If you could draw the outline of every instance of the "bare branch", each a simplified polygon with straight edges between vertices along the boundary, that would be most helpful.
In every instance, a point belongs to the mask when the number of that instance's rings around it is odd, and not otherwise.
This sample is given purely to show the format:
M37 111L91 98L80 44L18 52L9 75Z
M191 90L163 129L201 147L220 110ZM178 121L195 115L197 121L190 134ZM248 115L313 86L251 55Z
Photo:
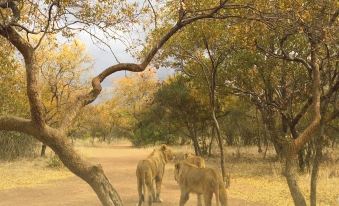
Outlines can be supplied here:
M35 51L38 48L46 34L47 34L48 29L49 29L52 16L52 11L54 6L59 5L55 2L54 2L50 5L48 13L48 17L46 25L44 31L37 44L34 48Z
M157 14L155 10L151 1L152 0L147 0L152 10L154 17L154 25L156 29L157 27Z

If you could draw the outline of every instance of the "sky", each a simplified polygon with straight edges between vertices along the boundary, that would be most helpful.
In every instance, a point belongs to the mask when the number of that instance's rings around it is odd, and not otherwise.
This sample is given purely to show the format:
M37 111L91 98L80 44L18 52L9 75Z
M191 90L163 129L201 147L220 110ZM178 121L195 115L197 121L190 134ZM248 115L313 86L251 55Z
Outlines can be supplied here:
M77 36L87 47L87 51L93 59L93 70L90 75L93 77L103 71L104 69L117 63L113 55L106 46L94 43L89 35L84 33L82 33ZM117 72L106 78L102 84L103 88L103 92L99 96L97 102L100 102L110 98L112 95L112 88L114 88L114 80L122 77L129 74L125 72ZM126 45L119 41L113 41L109 43L109 44L115 53L118 59L122 63L137 63L136 59L131 55L126 52ZM174 70L164 68L160 68L157 73L157 77L162 80L166 79L170 75L174 73Z

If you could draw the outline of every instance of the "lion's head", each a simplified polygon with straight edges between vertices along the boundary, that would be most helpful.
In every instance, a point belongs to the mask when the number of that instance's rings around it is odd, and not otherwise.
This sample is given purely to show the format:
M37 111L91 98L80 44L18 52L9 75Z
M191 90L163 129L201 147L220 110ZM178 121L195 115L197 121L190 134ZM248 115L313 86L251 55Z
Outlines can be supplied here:
M173 160L175 156L173 152L167 145L163 144L160 146L160 150L164 155L166 162L171 161Z

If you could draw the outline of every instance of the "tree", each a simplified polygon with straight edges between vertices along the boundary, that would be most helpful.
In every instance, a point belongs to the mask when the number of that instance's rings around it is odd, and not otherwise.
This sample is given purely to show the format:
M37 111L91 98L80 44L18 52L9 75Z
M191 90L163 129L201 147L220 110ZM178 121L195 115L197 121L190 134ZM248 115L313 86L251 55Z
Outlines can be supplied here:
M81 82L80 78L84 73L88 71L91 66L90 58L85 52L85 45L80 41L76 39L72 42L59 46L57 40L52 36L48 36L48 39L43 40L37 52L37 63L40 69L43 84L41 87L43 92L41 92L44 111L47 124L54 126L56 126L60 123L62 115L68 106L73 101L71 95L72 94L76 94L85 89L84 83ZM41 156L45 156L46 145L42 143Z
M275 54L272 50L269 51L259 46L259 48L268 54L288 61L297 62L303 65L307 70L311 76L312 96L310 109L312 110L311 120L305 129L293 140L285 143L284 147L286 154L286 161L285 176L295 204L298 205L306 205L305 200L298 186L295 176L292 171L292 160L297 153L302 149L305 144L311 140L314 134L318 129L321 123L322 118L321 115L321 77L320 71L322 67L322 59L327 59L331 57L327 55L322 57L322 45L326 45L326 41L330 40L333 37L335 30L333 26L337 21L338 11L335 9L335 5L331 5L331 2L322 1L313 6L303 5L299 8L294 8L295 13L299 13L300 9L306 10L303 15L294 15L289 12L281 10L277 13L279 16L279 20L273 25L280 33L281 38L279 38L279 53ZM301 34L307 43L308 50L307 53L308 58L301 55L294 55L286 51L286 44L290 38L300 35ZM315 204L314 198L312 198L311 205ZM287 22L286 16L289 20Z
M2 46L0 53L0 106L0 115L3 115L9 113L17 115L28 116L27 110L28 108L28 103L27 99L25 95L25 81L23 77L23 69L19 61L15 57L15 52L14 48L9 45L4 39L0 37L0 43ZM36 147L36 141L28 135L22 134L15 132L5 133L7 132L0 132L0 159L11 160L22 157L30 157L34 155ZM15 88L16 92L13 92L13 88Z
M179 11L179 19L168 29L166 29L159 39L150 48L143 59L140 64L132 63L119 63L107 68L92 80L92 89L77 96L62 120L59 127L53 127L47 124L40 92L39 87L39 68L37 62L36 50L47 33L56 33L60 31L66 36L71 37L72 33L81 30L90 33L90 29L96 26L100 28L108 34L113 34L111 29L128 28L128 24L133 23L133 8L127 2L103 1L93 3L90 1L63 1L41 2L36 3L32 2L7 0L0 2L1 16L0 31L0 35L13 45L20 53L23 57L26 71L27 81L27 96L29 100L30 110L30 118L26 119L19 117L7 115L0 117L0 129L6 131L17 131L31 135L48 146L53 150L68 169L88 183L96 193L103 205L122 205L122 201L104 173L100 165L94 165L83 160L74 150L67 137L67 133L69 126L81 109L95 100L102 90L101 83L105 78L115 72L125 70L133 72L140 72L146 69L158 51L171 37L185 26L200 19L211 18L215 17L218 12L227 6L225 1L221 1L208 9L198 10L191 12L186 12L181 5ZM37 44L33 44L25 38L39 34L40 38ZM27 11L33 11L35 12L25 13ZM46 15L39 13L43 11Z

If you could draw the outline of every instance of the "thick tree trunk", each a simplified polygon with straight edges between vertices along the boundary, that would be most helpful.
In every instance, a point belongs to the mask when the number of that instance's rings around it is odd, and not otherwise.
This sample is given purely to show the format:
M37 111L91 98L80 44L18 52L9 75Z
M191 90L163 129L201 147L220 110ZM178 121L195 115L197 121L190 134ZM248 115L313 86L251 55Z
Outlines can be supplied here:
M83 160L74 150L71 143L69 141L65 136L57 130L48 127L41 132L44 136L40 140L47 145L55 152L66 167L72 172L84 180L90 185L97 195L101 202L105 206L122 206L123 204L121 199L116 190L113 188L100 165L94 165L90 163Z
M292 197L295 205L298 206L306 206L306 202L304 197L298 185L297 180L294 169L293 168L293 157L287 157L286 160L285 169L284 174L287 181L288 186Z

